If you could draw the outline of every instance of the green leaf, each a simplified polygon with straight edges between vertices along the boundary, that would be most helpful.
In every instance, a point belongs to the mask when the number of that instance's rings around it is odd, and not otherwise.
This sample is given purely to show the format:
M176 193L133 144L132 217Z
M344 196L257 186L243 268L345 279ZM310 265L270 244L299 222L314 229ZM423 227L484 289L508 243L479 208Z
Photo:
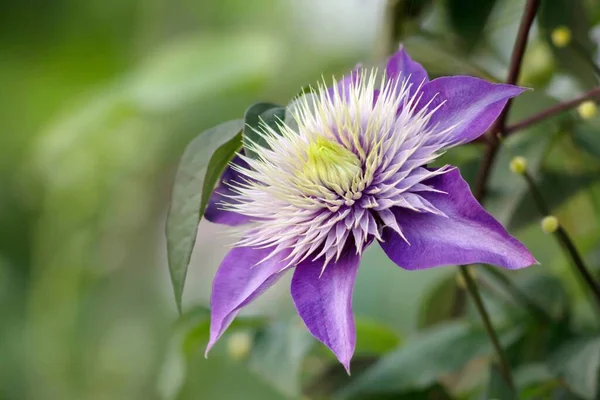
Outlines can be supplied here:
M243 143L246 156L253 158L257 158L256 152L252 150L253 146L267 147L268 146L265 140L257 131L263 131L262 125L265 124L276 131L278 131L278 124L284 121L285 117L286 109L276 104L265 102L263 103L257 103L251 106L246 110L244 118L245 122L243 133Z
M589 36L590 26L585 8L582 0L553 0L551 1L542 1L538 15L539 24L543 34L550 45L561 68L569 73L585 87L595 86L598 81L592 66L594 46ZM567 26L572 31L572 43L564 48L558 48L551 43L551 32L559 26Z
M357 339L354 356L356 358L362 357L368 359L369 357L382 355L398 347L402 340L400 335L385 325L374 320L357 316L355 322L356 335ZM319 344L316 348L316 352L318 356L328 360L334 360L339 364L334 354L325 345Z
M600 180L600 173L596 172L591 172L578 174L569 172L549 171L541 171L541 176L536 179L536 183L543 197L545 202L551 210L558 208L578 192L587 188ZM511 219L509 225L509 230L516 230L525 226L533 222L539 221L542 216L535 203L531 192L527 191L523 197Z
M447 0L445 4L451 26L460 37L468 50L472 49L483 37L483 32L487 21L494 7L496 0Z
M486 332L481 328L477 328L461 322L451 322L417 334L414 339L406 342L401 348L386 355L380 359L339 393L341 398L353 398L366 394L399 392L420 389L428 387L437 381L440 376L453 372L461 368L469 361L475 358L489 355L492 349ZM507 335L502 338L503 343L514 339L513 335Z
M375 321L359 317L356 317L356 326L357 342L354 356L380 355L385 353L394 349L399 345L401 340L398 334L386 326Z
M513 281L521 293L525 293L529 299L543 309L550 315L559 319L564 318L568 311L569 307L569 300L563 284L559 279L549 274L538 274L523 278Z
M453 274L438 281L434 287L428 292L423 300L419 309L418 322L418 326L422 328L436 324L440 322L452 319L452 309L454 305L457 292L456 276Z
M600 367L600 337L595 337L585 338L571 341L558 348L548 361L549 368L558 374L565 380L571 391L585 399L595 399L598 392L599 375Z
M300 395L300 369L303 359L315 342L300 321L294 319L290 321L280 321L268 326L264 330L257 332L249 362L249 367L271 385L284 394L295 398Z
M535 363L531 364L524 364L514 369L513 370L513 375L517 388L519 388L520 398L524 400L528 399L532 399L548 398L549 395L560 383L556 376L550 372L546 364L540 363Z
M190 259L196 238L197 228L202 216L209 194L203 194L204 188L208 188L211 192L218 179L217 172L219 168L223 166L223 160L217 160L211 155L223 146L227 148L219 152L226 159L232 147L233 138L243 129L243 120L234 120L219 125L202 133L188 145L181 159L174 183L170 207L167 217L166 227L168 262L177 308L181 313L183 289ZM209 168L209 159L216 164ZM206 177L211 180L205 182Z
M518 397L514 390L509 386L501 372L497 364L493 363L491 369L490 376L490 380L486 398L491 400L495 399L502 400L518 400Z
M200 218L204 213L209 201L215 187L226 168L228 164L234 157L236 153L242 147L242 134L240 132L216 150L211 157L207 168L202 189L202 194L200 208Z
M593 120L587 121L576 125L573 130L573 138L575 143L583 150L600 160L600 118L594 118Z

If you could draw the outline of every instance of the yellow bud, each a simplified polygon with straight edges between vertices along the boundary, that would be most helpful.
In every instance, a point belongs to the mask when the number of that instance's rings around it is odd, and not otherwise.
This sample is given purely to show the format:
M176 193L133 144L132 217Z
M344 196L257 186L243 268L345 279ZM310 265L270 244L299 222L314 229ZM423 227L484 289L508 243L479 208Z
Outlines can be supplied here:
M597 112L597 107L594 101L585 101L578 106L577 111L580 117L585 120L590 119L596 116Z
M515 156L510 162L510 170L514 173L519 175L523 175L526 171L527 167L527 161L524 157L520 156Z
M570 43L572 35L571 31L568 27L564 26L560 26L555 29L551 34L552 43L557 47L560 48L566 47Z
M553 233L557 230L559 226L559 222L557 218L553 216L549 215L542 219L541 224L542 229L544 233Z
M251 349L252 344L252 340L250 334L246 332L237 332L230 335L227 342L227 351L229 355L233 360L240 361L246 359Z

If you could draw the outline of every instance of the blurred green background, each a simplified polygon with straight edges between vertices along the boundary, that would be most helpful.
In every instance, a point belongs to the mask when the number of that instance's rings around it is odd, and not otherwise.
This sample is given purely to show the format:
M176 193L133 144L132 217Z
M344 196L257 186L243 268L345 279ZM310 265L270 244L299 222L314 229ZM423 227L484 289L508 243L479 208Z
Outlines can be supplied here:
M193 326L207 303L212 277L226 249L227 236L221 227L202 221L186 284L183 308L191 314L174 326L177 316L166 261L164 222L177 162L187 143L202 131L218 123L241 116L248 105L263 100L286 104L302 87L325 76L342 74L356 63L379 64L401 38L413 56L430 70L432 76L463 73L500 80L504 78L524 0L483 1L489 10L456 1L384 0L91 0L3 1L0 10L0 359L0 399L276 399L301 397L293 374L302 365L311 372L311 359L291 358L288 366L275 362L270 380L234 355L235 342L225 337L206 361L203 357L204 336L190 337L187 322ZM577 116L573 113L527 130L508 142L492 178L489 209L531 248L546 270L566 282L578 322L589 325L589 307L555 241L541 233L523 184L507 171L508 160L515 153L527 155L534 170L539 170L555 208L593 265L600 266L600 228L599 143L581 146ZM385 329L393 333L390 347L416 332L428 292L441 282L454 282L454 267L411 273L398 269L373 247L365 256L355 291L355 311L365 331ZM517 102L510 120L519 119L598 84L589 64L552 47L548 39L552 28L565 24L579 27L591 54L595 45L588 33L600 14L596 1L583 2L589 20L584 26L571 14L553 10L535 25L521 83L538 89ZM261 315L284 321L295 313L283 282L248 309L246 315ZM473 145L447 154L448 161L460 165L464 175L472 178L482 147ZM293 346L306 346L302 327L293 319L291 331L281 335L303 336ZM363 340L359 329L359 346L372 346ZM188 341L182 355L181 335Z

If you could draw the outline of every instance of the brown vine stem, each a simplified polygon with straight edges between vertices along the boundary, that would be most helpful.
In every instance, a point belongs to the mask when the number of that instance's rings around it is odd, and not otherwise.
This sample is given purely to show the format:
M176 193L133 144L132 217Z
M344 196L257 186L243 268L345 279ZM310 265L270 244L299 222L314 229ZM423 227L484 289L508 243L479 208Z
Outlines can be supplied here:
M593 277L582 258L573 241L567 231L560 224L557 230L556 229L555 235L571 259L575 267L583 280L593 294L598 306L600 307L600 287ZM527 171L523 175L527 183L532 196L539 212L544 216L551 215L550 210L546 203L533 178Z
M514 390L515 388L508 360L496 333L492 325L491 320L483 303L477 287L469 272L468 267L463 265L459 267L468 289L480 315L497 355L501 371L507 384ZM509 100L506 106L487 134L489 140L487 145L485 154L478 175L474 192L475 197L481 202L485 199L485 192L491 169L498 152L500 143L496 135L503 135L508 114L513 100ZM511 58L507 80L508 84L515 84L518 79L530 29L540 4L540 0L528 0L521 21Z
M527 118L514 124L507 126L504 131L504 137L508 136L516 132L564 111L572 109L585 101L600 97L600 87L597 87L574 99L564 102L559 103Z
M507 102L503 111L486 135L488 140L485 154L478 174L474 191L475 196L480 202L484 201L487 182L500 145L497 136L499 134L504 136L506 128L506 120L510 109L512 105L512 99ZM506 83L511 84L516 84L518 79L530 29L540 4L540 0L529 0L526 5L525 13L523 15L511 58L508 75Z

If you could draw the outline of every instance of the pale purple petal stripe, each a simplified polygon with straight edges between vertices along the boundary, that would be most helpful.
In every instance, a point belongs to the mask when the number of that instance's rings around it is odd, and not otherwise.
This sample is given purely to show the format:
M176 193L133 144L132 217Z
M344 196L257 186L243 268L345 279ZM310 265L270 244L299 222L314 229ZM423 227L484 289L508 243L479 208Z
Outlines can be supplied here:
M472 195L467 183L461 177L458 168L444 174L434 177L424 183L449 194L426 192L418 193L449 217L448 218L425 212L419 213L397 207L393 209L398 223L410 245L390 228L385 229L381 246L391 260L401 267L408 270L418 270L443 265L453 265L477 263L487 263L510 269L517 269L538 263L525 246L507 232L502 225L483 209Z
M323 261L303 262L296 267L291 284L291 292L294 303L300 316L313 336L330 348L349 373L350 369L350 361L354 352L356 340L355 324L352 309L352 295L360 258L354 250L345 252L336 263L328 265L321 276Z
M433 109L443 102L445 103L433 114L428 126L437 126L436 131L440 132L453 126L449 139L444 141L449 146L470 142L483 134L492 124L499 115L509 99L522 93L527 89L516 86L505 84L494 84L478 78L465 76L454 76L437 78L427 83L422 90L423 96L419 104L421 108L432 100L429 109ZM433 136L434 141L440 138Z
M210 302L211 314L210 339L205 352L205 356L231 323L242 307L248 304L270 287L285 272L279 272L283 266L281 259L287 255L283 253L256 265L271 253L272 249L255 249L248 247L235 247L227 254L221 264L214 278Z

